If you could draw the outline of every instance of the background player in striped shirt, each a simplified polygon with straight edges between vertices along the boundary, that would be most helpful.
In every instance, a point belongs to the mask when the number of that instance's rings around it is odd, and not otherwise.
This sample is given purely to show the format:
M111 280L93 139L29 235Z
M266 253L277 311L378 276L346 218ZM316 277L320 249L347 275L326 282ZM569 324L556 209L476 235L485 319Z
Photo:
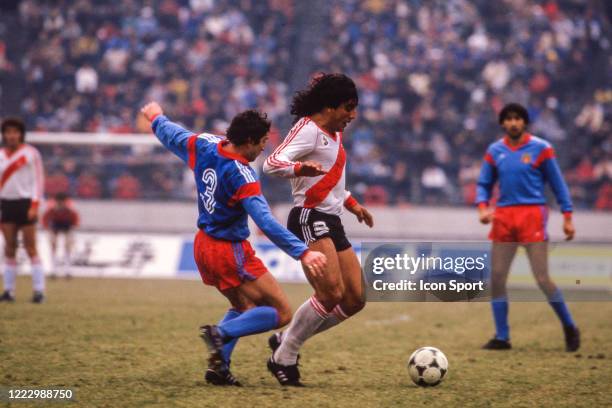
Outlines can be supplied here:
M31 261L32 284L34 293L32 299L33 303L42 303L44 299L45 281L43 268L37 251L36 238L36 226L39 206L43 196L44 175L41 157L37 149L25 143L25 125L21 120L10 118L4 120L1 125L2 141L3 147L0 151L0 207L1 215L0 222L5 243L4 284L4 292L0 298L0 301L13 302L17 269L16 256L19 231L21 231L25 249Z
M247 214L251 216L260 229L280 248L295 259L300 259L304 267L316 275L321 275L326 261L325 256L319 252L311 250L275 220L261 191L257 174L249 165L262 151L268 139L270 124L265 115L253 110L243 112L234 117L227 131L227 139L211 134L196 135L169 121L158 104L152 101L141 109L145 117L152 122L152 128L162 144L184 161L194 172L197 187L199 216L197 224L199 229L194 241L194 255L203 283L216 287L229 301L232 307L217 325L206 325L201 327L201 335L210 350L209 367L204 378L214 385L240 385L229 371L231 354L237 341L241 337L284 326L291 320L291 310L285 295L276 281L255 253L247 239L249 232L247 221Z
M567 351L576 351L580 345L580 335L560 291L551 279L548 270L548 235L546 229L548 213L544 191L546 181L550 184L564 216L563 230L568 241L574 237L575 231L571 218L572 205L568 189L555 158L554 150L548 142L526 132L529 119L527 110L519 104L509 104L503 108L499 115L499 122L506 134L504 138L491 144L487 150L478 182L477 201L480 221L484 224L493 223L489 237L492 241L492 308L496 329L495 337L484 345L485 349L511 349L508 319L508 301L506 293L506 283L511 264L519 245L524 245L535 279L562 323L564 331ZM494 213L488 206L495 182L499 182L500 195Z
M282 385L301 386L300 375L297 366L298 350L308 338L334 326L360 311L365 305L360 264L346 236L340 217L345 207L361 221L373 227L373 219L369 212L357 202L345 188L345 172L346 156L342 143L344 129L356 116L358 96L354 82L344 74L321 74L315 77L307 89L296 93L290 109L297 121L286 138L265 161L264 172L290 179L295 207L291 210L287 227L312 248L323 252L329 261L324 274L319 276L306 269L305 273L315 292L296 312L291 324L286 332L273 335L268 341L274 353L268 362L268 368Z

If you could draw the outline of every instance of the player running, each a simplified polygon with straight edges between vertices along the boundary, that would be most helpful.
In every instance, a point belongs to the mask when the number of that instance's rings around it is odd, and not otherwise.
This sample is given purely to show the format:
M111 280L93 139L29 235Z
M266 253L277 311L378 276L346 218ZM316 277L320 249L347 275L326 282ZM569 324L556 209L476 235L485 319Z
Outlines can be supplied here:
M536 281L563 325L567 352L576 351L580 346L580 334L565 303L561 292L550 278L548 270L548 235L546 229L548 214L544 193L545 181L549 182L564 215L563 231L567 240L571 240L576 232L571 219L572 205L568 190L556 160L554 150L548 142L525 132L530 119L527 110L519 104L509 104L503 108L499 115L499 123L507 134L504 138L493 143L487 149L478 182L477 200L480 222L484 224L493 223L489 237L492 241L492 308L496 329L495 337L483 346L484 349L502 350L511 348L508 320L508 301L506 291L506 283L511 264L519 245L524 245ZM500 196L494 213L488 206L494 184L499 181Z
M50 204L43 215L42 220L43 225L49 232L50 243L51 247L52 267L51 279L55 278L60 274L69 280L72 276L70 270L72 261L71 258L74 240L73 233L74 228L78 226L79 222L79 216L67 194L59 192L55 197L54 203ZM59 237L63 237L64 249L63 260L59 261L57 255Z
M308 88L297 93L292 101L291 112L297 120L285 140L265 161L264 169L266 173L291 179L294 206L289 215L287 227L312 249L323 252L327 258L327 267L324 274L316 274L306 268L304 272L315 293L297 310L287 331L275 334L268 340L273 353L268 362L268 368L275 376L281 385L302 386L297 361L299 349L307 339L338 324L361 310L365 303L360 264L346 236L340 217L344 208L355 214L359 221L373 227L373 219L370 213L355 200L345 188L345 170L346 156L342 143L344 129L356 116L358 96L354 82L344 74L319 74L312 82Z
M194 257L204 284L215 286L228 299L232 306L217 325L206 325L201 327L201 336L210 350L209 367L205 375L206 381L216 385L241 385L229 371L231 355L237 341L241 337L263 332L286 325L291 320L291 310L286 297L275 279L268 271L247 240L249 233L246 214L251 216L260 229L280 248L295 259L300 259L304 268L319 276L326 265L325 256L319 252L311 251L300 241L275 220L261 192L257 174L249 165L262 151L268 139L270 124L265 115L253 110L242 112L234 117L227 131L227 139L207 133L197 135L168 120L158 103L152 102L142 107L142 112L151 123L155 134L163 145L184 161L194 171L198 194L198 232L195 237Z
M1 130L3 147L0 151L0 208L1 214L0 223L5 243L4 284L4 292L0 298L0 301L14 302L17 266L16 258L18 235L21 230L26 252L31 262L33 292L32 303L40 303L44 302L45 280L43 268L37 251L36 238L36 226L39 206L43 196L44 175L41 157L37 149L30 145L25 143L25 125L20 119L8 118L1 123Z

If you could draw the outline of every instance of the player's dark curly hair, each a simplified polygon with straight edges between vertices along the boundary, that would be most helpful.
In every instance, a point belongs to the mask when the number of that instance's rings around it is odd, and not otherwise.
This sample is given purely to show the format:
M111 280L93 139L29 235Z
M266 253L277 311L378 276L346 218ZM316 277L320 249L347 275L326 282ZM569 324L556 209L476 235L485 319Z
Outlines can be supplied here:
M238 114L232 119L231 123L226 132L227 139L233 144L237 146L243 145L250 142L256 144L270 131L271 123L267 118L267 114L259 112L255 110L247 110Z
M291 114L295 116L295 120L320 112L325 108L337 108L342 104L353 100L358 105L358 93L354 81L349 77L340 73L325 74L327 73L320 73L315 75L307 89L296 92L291 103Z
M510 103L505 105L501 111L500 111L498 120L500 125L503 123L510 113L514 113L524 120L526 125L530 123L529 115L527 109L523 106L517 103Z
M17 118L5 118L0 126L2 137L2 142L4 145L4 134L8 128L12 127L13 128L17 128L21 134L21 144L25 141L26 128L24 123L21 119Z

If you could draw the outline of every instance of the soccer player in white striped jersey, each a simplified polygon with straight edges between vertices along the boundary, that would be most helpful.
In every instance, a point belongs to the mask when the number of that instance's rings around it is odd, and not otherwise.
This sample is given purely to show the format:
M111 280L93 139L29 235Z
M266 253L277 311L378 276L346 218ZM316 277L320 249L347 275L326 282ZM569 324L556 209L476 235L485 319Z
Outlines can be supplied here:
M325 274L315 275L309 270L304 271L315 292L296 312L288 329L284 332L274 334L268 341L274 353L268 362L268 368L275 376L281 385L301 386L297 361L299 349L308 338L340 323L361 310L365 305L360 263L346 236L340 217L345 208L370 227L374 225L372 215L357 202L345 188L345 172L346 156L342 143L344 129L356 116L358 96L355 84L348 76L341 74L321 74L315 77L307 89L297 92L292 102L291 111L297 121L286 138L265 161L264 173L291 179L294 207L289 214L288 229L305 242L310 248L324 253L328 260Z
M37 252L36 239L36 227L39 205L43 195L43 167L41 157L37 149L25 143L25 124L19 119L8 118L1 123L1 130L3 147L0 151L0 208L1 214L0 223L5 242L4 285L4 292L0 298L0 301L14 302L14 296L17 264L16 256L18 233L22 232L25 249L31 261L33 293L32 302L37 303L42 303L44 299L45 280L43 268Z

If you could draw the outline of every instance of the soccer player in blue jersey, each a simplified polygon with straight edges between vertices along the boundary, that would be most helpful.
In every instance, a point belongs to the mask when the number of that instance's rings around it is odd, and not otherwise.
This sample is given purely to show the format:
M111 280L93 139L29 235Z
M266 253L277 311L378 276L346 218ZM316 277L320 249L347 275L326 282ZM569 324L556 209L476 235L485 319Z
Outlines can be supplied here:
M555 153L549 142L529 134L526 130L529 120L528 112L523 106L514 103L504 106L499 115L499 122L506 134L504 138L493 143L487 149L478 182L476 202L478 206L480 222L484 224L493 223L489 237L492 241L491 301L496 330L495 336L482 348L498 350L511 349L508 319L508 301L506 291L506 283L511 264L519 245L524 245L536 281L563 325L567 352L576 351L580 346L580 334L560 291L550 277L548 269L548 235L546 229L548 214L544 192L545 182L549 183L564 216L563 230L567 240L571 240L576 232L571 219L572 205L568 189L555 158ZM494 212L488 206L495 182L499 182L499 198Z
M304 267L318 275L322 274L326 264L326 258L322 253L309 250L307 246L275 220L261 192L257 174L249 165L262 151L268 139L270 124L265 115L253 110L249 110L236 115L231 122L225 138L207 133L197 135L172 122L165 116L159 104L152 102L142 107L142 113L151 123L155 134L162 144L186 163L194 172L197 186L199 215L197 225L199 230L194 240L194 257L204 283L216 287L229 301L232 307L217 325L206 325L201 327L201 336L210 350L209 367L205 375L206 381L216 385L240 385L229 370L231 354L239 338L285 326L291 319L291 310L286 297L279 285L260 260L247 240L249 234L247 215L251 216L260 229L280 248L295 259L300 259Z

